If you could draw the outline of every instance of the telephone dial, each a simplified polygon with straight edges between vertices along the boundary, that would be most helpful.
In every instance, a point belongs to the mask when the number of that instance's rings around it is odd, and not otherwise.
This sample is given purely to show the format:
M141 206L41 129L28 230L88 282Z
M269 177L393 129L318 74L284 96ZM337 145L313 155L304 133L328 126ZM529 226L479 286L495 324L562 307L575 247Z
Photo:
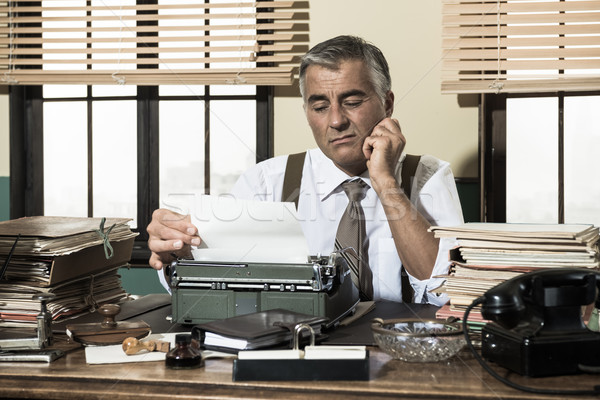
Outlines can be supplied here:
M589 330L582 319L582 307L594 303L596 308L600 307L598 292L600 288L600 272L588 269L568 268L556 268L527 273L508 280L490 289L478 300L481 304L481 312L484 318L491 321L482 329L482 345L481 352L483 357L517 373L528 376L543 376L572 374L582 372L598 372L600 368L600 333Z

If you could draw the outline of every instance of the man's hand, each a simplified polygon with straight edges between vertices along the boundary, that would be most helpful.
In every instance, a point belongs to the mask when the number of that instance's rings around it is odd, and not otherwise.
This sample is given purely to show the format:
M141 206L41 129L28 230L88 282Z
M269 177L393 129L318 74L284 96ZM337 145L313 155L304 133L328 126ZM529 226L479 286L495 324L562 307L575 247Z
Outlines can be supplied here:
M198 246L201 241L196 227L192 224L190 215L185 216L166 209L158 209L153 212L152 220L148 226L147 231L149 235L148 246L152 253L148 264L155 269L160 270L164 264L174 260L176 256L186 256L190 254L190 245Z
M363 152L367 160L367 166L374 190L380 194L383 190L396 188L398 184L394 176L395 168L407 141L401 131L399 123L397 119L385 118L374 127L370 136L366 138L363 144Z

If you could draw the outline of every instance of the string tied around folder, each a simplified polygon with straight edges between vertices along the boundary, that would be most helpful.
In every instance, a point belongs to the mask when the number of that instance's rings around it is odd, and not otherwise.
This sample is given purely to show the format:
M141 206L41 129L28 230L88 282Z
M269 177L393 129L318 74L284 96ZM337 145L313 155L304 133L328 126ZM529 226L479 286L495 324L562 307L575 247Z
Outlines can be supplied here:
M88 294L84 296L84 301L86 305L90 308L90 312L95 312L98 308L99 306L94 296L94 289L95 275L90 273L90 277Z
M114 224L104 232L104 226L106 219L105 217L102 217L99 229L95 230L95 231L100 237L103 241L105 255L106 259L110 259L114 256L114 251L110 243L109 239L109 235L111 231L115 226L117 224Z

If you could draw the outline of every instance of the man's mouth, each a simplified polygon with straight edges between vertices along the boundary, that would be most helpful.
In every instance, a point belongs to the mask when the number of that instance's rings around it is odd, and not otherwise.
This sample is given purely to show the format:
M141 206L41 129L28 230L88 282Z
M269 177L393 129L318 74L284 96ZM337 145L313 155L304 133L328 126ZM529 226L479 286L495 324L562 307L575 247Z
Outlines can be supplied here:
M330 143L335 145L344 144L353 141L356 135L350 134L344 136L333 138L335 139L330 139Z

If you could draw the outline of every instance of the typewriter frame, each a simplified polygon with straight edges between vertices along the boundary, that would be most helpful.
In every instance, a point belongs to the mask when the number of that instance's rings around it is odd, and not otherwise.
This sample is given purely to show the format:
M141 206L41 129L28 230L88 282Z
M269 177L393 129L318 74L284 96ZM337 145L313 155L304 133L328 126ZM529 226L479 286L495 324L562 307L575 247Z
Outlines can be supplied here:
M346 260L337 251L327 257L315 256L308 257L308 263L256 263L212 262L178 259L169 266L168 276L172 293L172 323L195 324L256 312L279 308L310 315L329 318L325 328L337 325L341 319L353 313L359 301L358 290L352 281Z

